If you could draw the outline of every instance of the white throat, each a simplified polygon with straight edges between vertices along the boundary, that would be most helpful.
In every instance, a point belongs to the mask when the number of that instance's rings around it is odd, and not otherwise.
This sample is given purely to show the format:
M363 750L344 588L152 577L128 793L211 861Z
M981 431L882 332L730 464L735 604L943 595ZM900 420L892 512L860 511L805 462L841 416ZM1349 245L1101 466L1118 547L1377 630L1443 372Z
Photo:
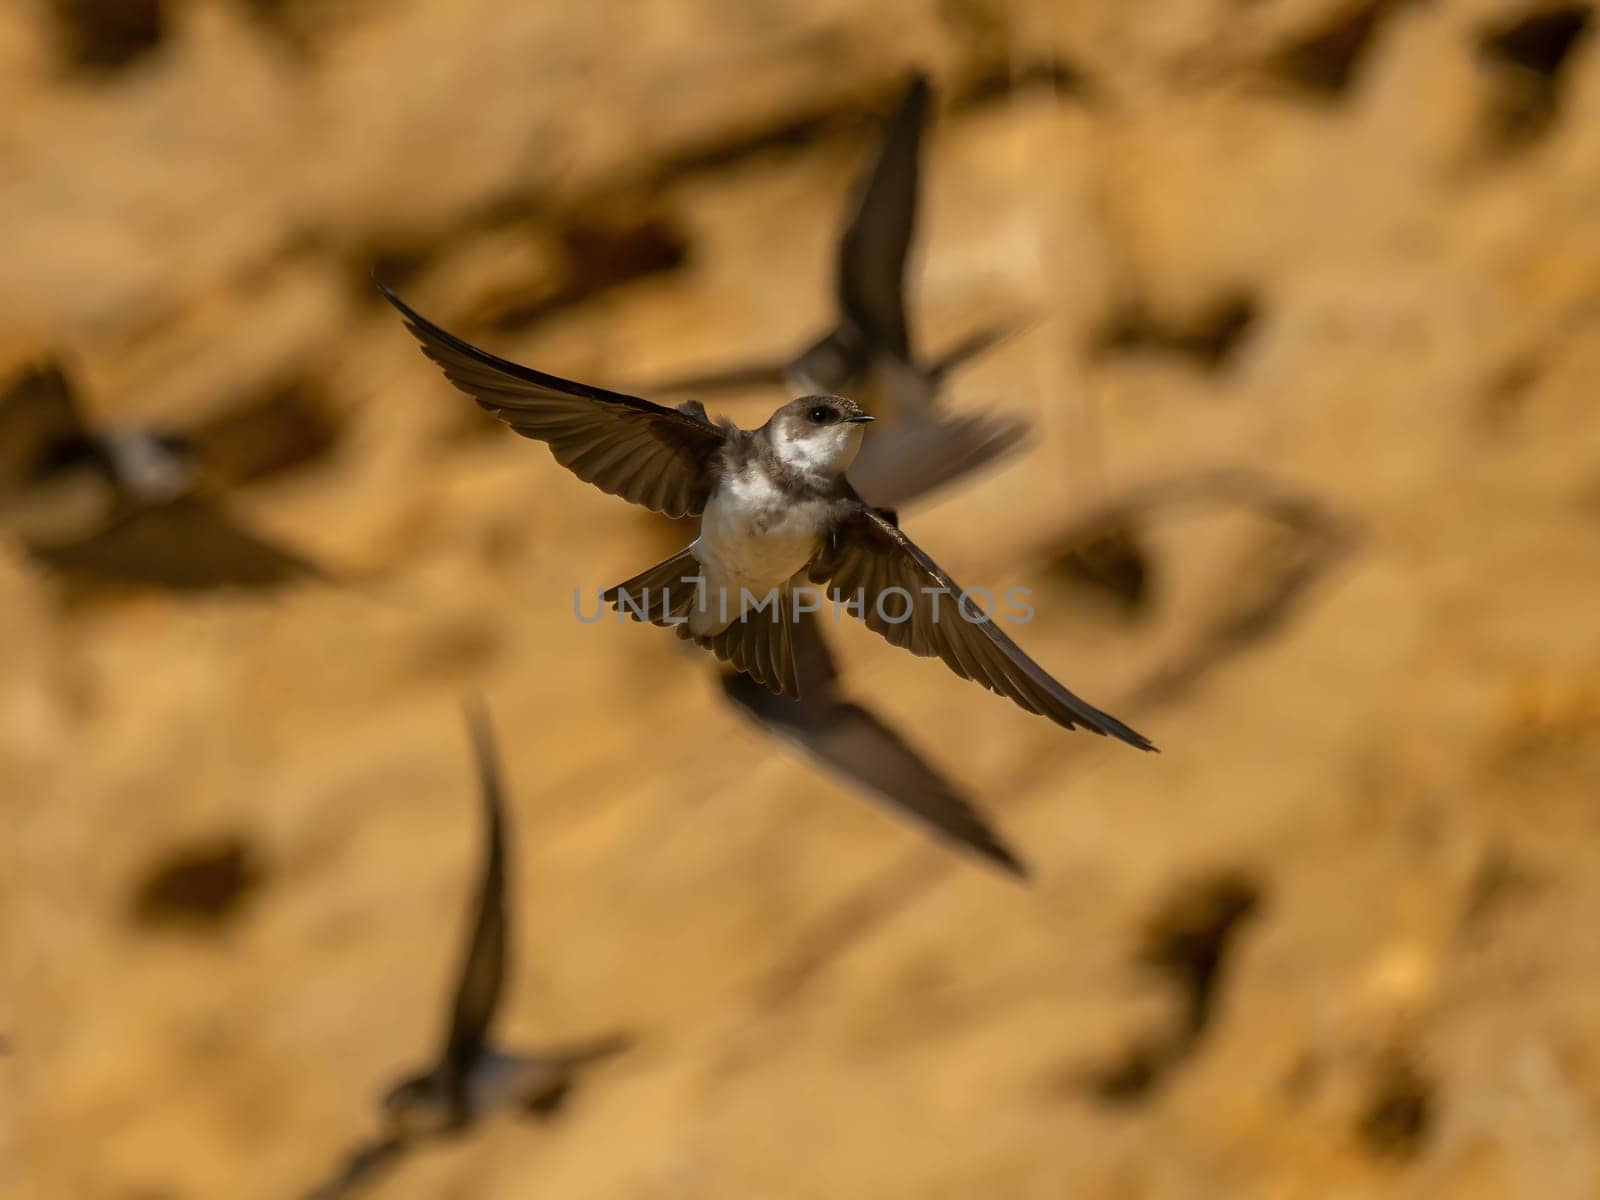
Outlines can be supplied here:
M799 437L781 430L775 440L775 451L779 460L788 466L803 473L824 476L837 475L847 470L859 451L863 434L863 425L850 423L842 423L817 429L807 429Z

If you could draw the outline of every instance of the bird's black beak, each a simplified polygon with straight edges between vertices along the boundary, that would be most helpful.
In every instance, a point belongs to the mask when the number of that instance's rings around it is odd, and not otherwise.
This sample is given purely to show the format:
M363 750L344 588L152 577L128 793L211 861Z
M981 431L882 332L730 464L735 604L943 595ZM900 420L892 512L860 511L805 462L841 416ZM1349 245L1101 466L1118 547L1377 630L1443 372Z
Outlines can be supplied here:
M875 420L874 416L864 413L858 413L847 418L847 423L853 423L860 424L869 423Z

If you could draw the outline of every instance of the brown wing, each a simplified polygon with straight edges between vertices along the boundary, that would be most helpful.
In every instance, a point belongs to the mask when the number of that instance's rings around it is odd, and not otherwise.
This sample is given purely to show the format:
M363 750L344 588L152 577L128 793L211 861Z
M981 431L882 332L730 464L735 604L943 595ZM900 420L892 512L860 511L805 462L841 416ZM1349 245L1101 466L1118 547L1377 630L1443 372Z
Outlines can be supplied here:
M400 312L426 355L442 368L449 381L520 434L547 443L557 461L581 478L609 493L675 518L702 513L713 483L713 462L724 441L724 432L696 413L661 406L644 399L556 377L497 357L437 327L380 285L381 292Z
M669 378L651 383L646 390L657 393L745 391L761 388L784 388L786 381L786 363L774 361L744 363Z
M837 688L835 670L813 615L791 630L803 694L799 699L776 694L747 675L724 670L720 681L726 698L769 732L793 743L824 767L869 797L911 817L942 838L973 851L1018 876L1026 878L1027 868L954 784L937 771L899 733L866 708L845 698Z
M848 474L851 483L869 505L895 508L925 497L960 478L995 463L1017 448L1028 433L1025 422L1001 415L935 413L922 417L909 415L866 439Z
M854 211L840 241L836 286L841 317L874 343L904 358L911 357L904 301L904 274L916 216L920 145L930 94L928 80L918 73L911 78L897 108L886 127L877 155L857 191Z
M309 579L328 579L328 573L315 563L250 531L215 501L195 495L148 508L135 509L103 529L77 541L61 544L27 543L30 556L59 572L101 583L134 585L192 591L231 587L265 589Z
M1024 327L1019 320L995 323L973 331L951 346L938 353L925 369L934 386L941 384L947 375L957 370L969 361L983 354L1001 341L1020 331Z
M301 381L215 414L185 430L182 435L204 467L206 476L227 488L285 473L325 458L332 452L340 436L340 421L324 395L309 382Z
M531 1059L549 1069L562 1072L575 1072L629 1051L636 1043L634 1036L626 1031L615 1031L541 1049Z
M849 602L854 612L858 596L862 601L858 615L875 633L921 657L940 657L951 670L1069 729L1079 727L1118 738L1140 749L1155 749L1142 735L1068 691L1022 651L993 621L962 600L963 589L885 516L861 504L838 526L809 569L812 581L826 584L837 602Z
M306 1194L305 1200L339 1200L367 1183L398 1160L404 1150L404 1143L391 1135L361 1146L350 1154L335 1176Z
M53 448L84 437L86 432L75 402L72 387L61 367L53 363L45 363L27 369L8 380L0 397L0 496L26 484L29 471Z
M504 797L489 719L481 704L473 703L467 711L479 776L479 788L485 826L485 843L472 926L457 981L444 1054L445 1066L454 1079L464 1080L482 1053L503 990L507 957L507 937Z

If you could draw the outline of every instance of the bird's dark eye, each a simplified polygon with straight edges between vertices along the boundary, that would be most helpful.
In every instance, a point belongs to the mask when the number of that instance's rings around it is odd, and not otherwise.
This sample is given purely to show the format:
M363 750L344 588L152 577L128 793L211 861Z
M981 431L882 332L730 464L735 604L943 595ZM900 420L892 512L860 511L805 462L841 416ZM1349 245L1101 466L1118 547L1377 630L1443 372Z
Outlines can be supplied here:
M832 415L832 410L825 406L818 406L811 409L808 414L809 420L818 425L827 423Z

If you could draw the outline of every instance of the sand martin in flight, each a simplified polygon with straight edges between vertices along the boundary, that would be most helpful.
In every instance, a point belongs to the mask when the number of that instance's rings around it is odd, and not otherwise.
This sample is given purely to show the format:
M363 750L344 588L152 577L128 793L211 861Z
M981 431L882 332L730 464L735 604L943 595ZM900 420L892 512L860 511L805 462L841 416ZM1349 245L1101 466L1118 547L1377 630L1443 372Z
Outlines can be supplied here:
M452 383L523 436L546 442L559 463L604 491L672 517L700 517L699 536L684 550L606 593L606 600L634 617L670 626L771 689L793 697L800 694L791 629L813 584L885 639L922 657L940 657L951 670L1069 729L1082 727L1150 750L1145 737L1071 693L1021 650L990 615L904 533L891 512L866 505L845 476L872 418L846 397L802 396L779 408L759 430L711 422L696 401L671 409L644 399L562 379L494 356L437 327L383 288L419 342Z
M134 584L186 591L223 587L265 588L326 574L309 560L248 530L227 508L219 495L221 484L279 470L285 463L270 460L280 451L299 453L296 440L322 438L310 413L268 408L238 418L224 417L186 431L92 425L82 412L70 381L61 366L51 363L24 370L0 393L0 526L17 536L32 558L70 577L101 583Z
M1020 445L1027 427L1020 419L984 414L940 412L935 399L947 373L999 340L1011 327L1002 324L980 330L927 362L916 356L905 304L906 267L916 222L921 145L933 94L925 76L914 73L884 131L877 151L857 184L837 248L834 286L837 315L833 328L788 360L740 365L657 383L652 390L664 393L688 393L769 385L784 386L793 394L846 394L885 424L863 448L850 473L857 492L871 504L898 507L1000 457Z
M477 763L485 828L485 845L469 938L453 991L450 1014L438 1060L428 1068L397 1083L382 1100L384 1134L353 1153L336 1177L308 1194L307 1200L335 1200L388 1166L419 1141L461 1134L486 1115L504 1109L547 1117L560 1106L582 1068L623 1051L631 1040L618 1033L567 1047L530 1054L508 1052L492 1045L488 1035L503 993L508 960L506 894L507 833L503 793L488 717L475 706L468 713Z

